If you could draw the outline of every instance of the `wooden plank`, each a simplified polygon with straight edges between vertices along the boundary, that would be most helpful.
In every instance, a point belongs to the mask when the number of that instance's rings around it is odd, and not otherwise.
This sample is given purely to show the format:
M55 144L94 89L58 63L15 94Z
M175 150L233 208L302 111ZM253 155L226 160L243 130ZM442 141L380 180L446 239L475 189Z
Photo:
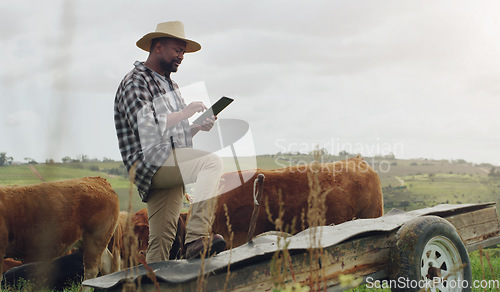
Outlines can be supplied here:
M444 218L452 223L458 231L459 230L471 226L477 225L486 222L493 222L498 221L496 210L496 206L491 206L486 208L465 213L444 217Z
M497 216L496 208L493 205L487 208L446 217L444 218L453 224L462 238L465 245L467 246L475 244L485 240L500 235L500 222Z
M500 243L500 236L495 236L497 237L493 237L480 242L474 243L467 246L468 253L473 251L481 249L479 248L484 248L495 245Z

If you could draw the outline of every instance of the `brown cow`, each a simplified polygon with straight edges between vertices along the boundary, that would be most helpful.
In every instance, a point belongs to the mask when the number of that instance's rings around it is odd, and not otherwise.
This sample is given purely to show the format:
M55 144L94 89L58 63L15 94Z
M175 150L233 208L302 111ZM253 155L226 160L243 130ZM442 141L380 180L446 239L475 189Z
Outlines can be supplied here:
M112 261L110 271L116 271L120 270L124 267L122 261L124 254L124 243L123 245L125 229L128 217L128 213L124 211L119 211L118 221L115 230L106 248L110 251Z
M148 214L146 207L134 213L130 218L134 235L137 240L137 254L131 255L134 257L144 261L148 246L149 232ZM129 255L132 242L126 242L125 235L127 221L130 217L126 211L121 211L116 230L108 245L108 250L118 250L121 258L124 260L120 268L128 268L126 263L130 262L125 258ZM181 213L179 217L176 238L172 247L173 252L170 253L170 259L182 258L181 257L184 252L184 244L186 219L187 213ZM118 241L114 239L118 237ZM116 257L113 252L114 259Z
M138 240L138 247L139 251L145 260L145 255L148 246L149 230L148 215L147 210L148 209L144 208L133 214L132 218L133 230Z
M138 238L139 246L139 251L143 256L147 252L149 233L148 213L146 208L137 211L132 218L132 223L134 227L134 232ZM187 213L181 213L178 220L176 237L170 252L169 259L173 260L182 256L184 252L184 242L186 231L185 229Z
M15 260L11 258L7 258L3 259L3 264L2 269L3 273L7 272L9 269L22 265L22 262L17 260Z
M308 199L311 192L309 184L309 177L313 178L316 172L319 180L319 192L326 192L325 201L326 210L324 225L337 224L357 218L375 218L383 215L383 199L380 180L375 171L361 158L353 158L334 163L318 165L318 171L313 171L311 165L292 167L274 170L261 170L243 171L242 176L247 178L252 177L247 182L240 186L240 173L227 173L222 176L222 193L218 198L212 232L223 235L227 241L230 237L227 226L224 205L228 205L228 213L234 234L232 247L236 247L245 243L254 206L253 195L253 188L254 180L260 172L265 175L263 194L255 230L255 235L276 229L275 223L269 221L265 205L267 204L274 220L278 217L279 203L279 192L283 203L284 214L282 219L284 231L297 233L309 227L307 223ZM171 258L175 255L182 255L184 251L184 243L180 241L183 237L178 234L171 251ZM178 229L185 233L185 227L179 219ZM146 220L143 220L143 238L147 232ZM306 222L301 222L302 212ZM291 225L295 218L295 226Z
M92 177L44 183L26 186L0 186L0 269L4 257L10 257L17 258L26 263L36 261L49 261L64 254L77 242L81 239L82 243L84 263L84 279L95 278L98 273L100 260L115 229L117 222L119 210L119 200L108 181L99 177Z
M309 227L307 223L308 199L310 193L309 180L308 176L315 175L311 165L305 165L273 170L252 170L249 175L253 174L252 178L239 187L234 185L240 183L240 174L236 172L223 174L223 183L222 193L218 198L212 232L223 235L228 240L230 235L227 226L224 205L227 204L230 223L235 236L231 246L235 247L245 243L254 206L253 193L254 180L260 172L265 175L263 197L260 202L260 208L255 229L255 235L276 229L275 224L269 221L266 211L266 201L274 221L278 217L279 203L278 193L281 192L281 199L283 203L284 214L282 220L284 229L288 226L287 232L296 233ZM380 180L376 172L361 158L352 158L350 159L327 164L319 164L317 174L322 192L326 192L325 204L326 208L325 225L337 224L357 218L375 218L383 215L383 200ZM300 218L305 214L304 223ZM295 218L295 226L291 225ZM244 171L243 177L247 176Z
M133 230L136 237L138 241L138 247L139 257L145 260L145 256L148 248L149 230L148 216L147 209L143 208L132 215L132 219ZM186 225L187 213L181 213L178 220L176 236L170 254L169 259L172 260L181 258L185 252L184 247L184 243L186 232ZM125 254L125 246L121 246L122 254Z

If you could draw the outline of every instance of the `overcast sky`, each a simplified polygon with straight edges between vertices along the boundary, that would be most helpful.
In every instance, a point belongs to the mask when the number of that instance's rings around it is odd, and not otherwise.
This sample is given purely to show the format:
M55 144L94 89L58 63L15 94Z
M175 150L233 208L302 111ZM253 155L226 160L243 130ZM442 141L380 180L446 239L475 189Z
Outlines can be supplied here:
M219 118L235 118L248 122L255 152L259 154L294 151L308 152L319 144L335 155L342 150L368 155L393 153L399 158L464 159L475 163L486 162L500 164L500 1L274 1L266 0L238 1L145 1L47 0L42 1L2 1L0 5L0 93L1 97L0 150L20 162L27 156L42 162L47 158L60 159L84 154L90 157L120 159L113 118L113 102L117 87L124 75L132 69L135 60L144 61L148 54L135 46L135 42L145 34L154 31L158 22L181 20L185 23L186 36L201 43L202 51L186 55L178 73L171 76L182 87L202 86L213 102L224 94L236 100ZM190 101L198 98L188 93L184 97Z

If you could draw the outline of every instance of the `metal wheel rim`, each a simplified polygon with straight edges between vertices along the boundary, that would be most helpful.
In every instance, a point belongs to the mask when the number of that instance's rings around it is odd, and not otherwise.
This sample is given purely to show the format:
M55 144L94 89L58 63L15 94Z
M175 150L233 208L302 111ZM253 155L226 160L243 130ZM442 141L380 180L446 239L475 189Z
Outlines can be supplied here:
M461 291L464 278L463 269L461 266L463 262L461 258L460 253L454 243L448 238L441 236L435 236L428 241L423 250L420 263L421 280L430 279L430 291ZM429 270L431 267L437 268L441 271L440 281L433 282L432 275L429 275Z

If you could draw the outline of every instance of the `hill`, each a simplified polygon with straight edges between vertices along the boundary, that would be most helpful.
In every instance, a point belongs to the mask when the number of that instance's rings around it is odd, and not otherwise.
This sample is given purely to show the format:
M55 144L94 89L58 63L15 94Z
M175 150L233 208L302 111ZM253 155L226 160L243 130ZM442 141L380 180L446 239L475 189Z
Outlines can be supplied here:
M409 210L431 206L443 203L457 204L466 203L500 202L500 177L493 166L488 164L477 165L460 160L455 161L422 159L406 160L378 157L365 157L366 162L380 175L383 188L385 211L395 208ZM89 176L100 176L107 179L118 194L120 198L121 209L127 209L130 195L132 199L132 209L135 211L145 207L138 195L136 188L129 183L126 170L121 162L105 161L107 162L86 162L10 165L0 167L0 185L24 185L38 183L43 179L49 181ZM239 164L241 169L259 168L264 169L275 169L300 164L310 164L315 158L311 155L286 155L265 155L239 158ZM224 157L225 171L235 170L234 158ZM321 158L321 162L331 162L346 158L328 155ZM187 192L191 192L188 185Z

